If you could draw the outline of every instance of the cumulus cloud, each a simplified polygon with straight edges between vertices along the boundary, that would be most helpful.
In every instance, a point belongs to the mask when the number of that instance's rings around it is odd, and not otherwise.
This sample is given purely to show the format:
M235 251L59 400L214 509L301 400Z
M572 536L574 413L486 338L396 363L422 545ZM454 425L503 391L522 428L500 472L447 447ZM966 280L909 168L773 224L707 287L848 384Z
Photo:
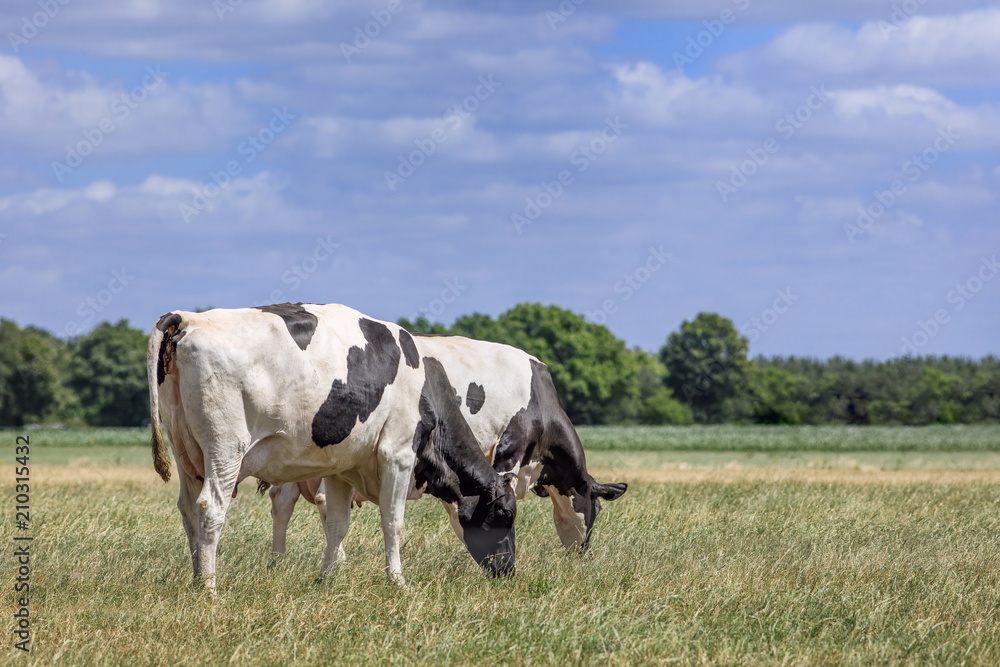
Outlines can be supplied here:
M0 226L28 233L39 233L52 238L62 235L94 238L94 221L101 221L97 236L145 230L154 235L165 229L176 232L187 224L214 234L227 234L250 230L269 230L279 223L291 230L313 215L289 203L282 195L288 180L264 171L252 177L235 177L222 188L214 187L214 183L152 175L137 185L121 187L109 181L95 181L77 188L46 188L0 197ZM183 204L195 209L186 221L181 208Z
M867 21L855 29L834 23L808 23L791 27L761 49L734 55L722 63L723 70L744 76L764 77L773 75L774 68L780 68L784 76L815 81L821 80L833 85L841 81L871 81L892 78L902 83L953 86L980 85L1000 82L1000 43L996 39L1000 26L1000 8L990 7L958 14L928 15L924 13L930 3L913 13L903 12L899 3L892 5L885 17Z
M17 149L25 157L66 162L73 152L90 161L103 157L130 155L203 153L225 147L237 131L253 127L253 106L241 99L230 84L191 84L171 76L170 67L157 64L139 68L132 81L100 82L92 75L66 77L62 80L47 80L16 57L0 55L0 141Z
M692 79L679 70L664 71L650 62L638 62L612 67L613 74L620 86L616 98L630 116L654 126L682 128L711 126L717 132L720 125L737 125L745 127L747 118L772 117L776 112L775 105L747 86L725 81L716 75Z
M0 56L0 191L1 281L4 315L62 330L80 301L104 288L112 270L135 267L135 285L101 315L145 322L173 307L244 305L268 299L348 302L383 318L406 316L441 292L443 280L457 278L470 286L443 320L474 310L496 313L520 300L548 300L584 312L596 309L651 245L673 254L676 271L659 273L607 323L630 343L654 347L684 318L713 309L740 321L761 311L756 301L790 285L803 293L802 318L781 323L786 333L762 335L755 352L865 355L877 346L871 339L887 312L919 310L934 298L870 295L870 284L914 282L914 294L935 295L934 273L921 272L920 261L958 267L963 255L1000 242L995 209L1000 175L990 156L998 141L995 46L996 10L975 10L974 3L928 4L883 36L878 21L891 19L891 3L754 2L740 14L740 24L775 25L774 39L738 49L739 31L727 31L717 57L706 51L698 75L673 68L666 44L620 44L617 29L624 18L705 20L733 1L664 3L587 1L555 24L546 17L558 2L501 2L487 10L451 3L408 2L387 21L379 3L266 2L246 0L220 16L201 0L70 3L15 55ZM843 233L850 223L950 126L960 136L854 244ZM62 184L50 168L111 115L116 125ZM292 290L282 276L321 243L340 243L336 257ZM115 102L141 85L147 65L168 73L120 122L113 115ZM740 188L723 200L716 186L744 168ZM531 203L539 213L519 234L510 221ZM274 112L296 116L278 135L268 127ZM392 189L384 174L399 173L401 160L414 170ZM262 132L267 147L241 153L240 145ZM600 137L609 119L623 128L612 143ZM476 96L483 76L499 82L490 95ZM16 26L21 16L7 4L0 13ZM970 319L982 331L996 320ZM359 50L346 58L342 43Z

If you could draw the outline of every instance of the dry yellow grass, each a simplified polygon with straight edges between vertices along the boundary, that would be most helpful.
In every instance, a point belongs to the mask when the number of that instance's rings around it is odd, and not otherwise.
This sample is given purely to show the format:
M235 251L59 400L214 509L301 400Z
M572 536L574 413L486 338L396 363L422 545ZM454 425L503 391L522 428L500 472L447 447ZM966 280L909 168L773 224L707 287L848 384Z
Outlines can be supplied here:
M591 472L597 479L633 482L651 482L669 484L730 484L750 482L795 482L807 484L891 485L935 484L939 485L976 484L1000 484L1000 469L972 470L934 470L886 469L875 466L865 466L823 469L784 467L742 467L731 464L725 467L696 466L680 464L653 468L605 467L592 468ZM151 485L163 485L151 466L47 465L32 466L32 477L37 484L104 483L112 484L126 482L147 483ZM9 480L13 478L13 466L0 464L0 479ZM240 494L255 492L253 479L241 484Z
M33 652L26 657L13 649L9 633L0 660L29 664L454 664L852 664L1000 664L1000 472L986 455L970 469L898 469L825 460L743 467L733 460L712 467L680 462L638 467L617 464L649 460L648 456L607 455L592 472L603 481L630 481L629 493L606 508L596 523L593 551L585 558L566 555L555 536L548 500L528 497L518 511L518 575L513 581L487 581L457 542L438 503L425 501L408 504L402 558L410 589L400 590L385 583L381 534L374 505L355 510L345 546L350 560L328 581L315 583L323 546L315 509L302 503L289 530L289 556L278 564L271 561L269 503L246 481L231 508L220 547L219 598L213 601L191 586L190 563L176 506L177 483L163 484L149 465L108 465L100 461L119 454L91 448L63 459L70 465L32 463L32 576ZM0 494L13 498L13 466L0 464ZM13 525L13 503L5 501L0 514L5 526ZM8 586L2 614L10 620L14 594ZM148 450L126 454L128 462L148 460Z

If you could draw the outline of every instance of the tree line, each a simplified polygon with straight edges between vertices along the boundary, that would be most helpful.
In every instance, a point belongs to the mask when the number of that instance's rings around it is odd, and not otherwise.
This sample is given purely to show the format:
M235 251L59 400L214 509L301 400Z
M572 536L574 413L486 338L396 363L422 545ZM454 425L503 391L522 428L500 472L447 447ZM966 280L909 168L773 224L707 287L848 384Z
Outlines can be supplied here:
M740 423L795 424L887 424L976 423L1000 421L1000 360L991 355L978 360L961 357L904 357L885 361L788 357L748 357L748 342L725 316L702 312L670 334L656 353L628 346L602 325L586 321L582 316L556 306L526 303L515 306L495 318L479 313L460 316L449 326L424 319L398 321L413 333L452 334L509 344L529 352L548 365L562 403L575 424L639 423L643 424ZM0 426L51 423L98 426L140 426L149 423L145 356L148 333L122 320L114 324L104 322L83 335L65 341L39 328L0 319Z

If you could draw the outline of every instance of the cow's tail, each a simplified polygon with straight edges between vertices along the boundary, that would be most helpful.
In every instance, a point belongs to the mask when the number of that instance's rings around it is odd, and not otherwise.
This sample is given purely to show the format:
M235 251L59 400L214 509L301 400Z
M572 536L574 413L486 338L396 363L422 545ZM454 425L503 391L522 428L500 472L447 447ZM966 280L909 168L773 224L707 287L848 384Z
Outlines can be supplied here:
M165 345L166 330L172 326L177 326L180 322L180 316L175 313L168 313L160 318L151 332L147 352L147 368L150 404L150 415L152 435L151 445L154 467L156 471L165 482L170 480L171 475L170 464L160 422L158 388L163 379L165 372L163 356Z

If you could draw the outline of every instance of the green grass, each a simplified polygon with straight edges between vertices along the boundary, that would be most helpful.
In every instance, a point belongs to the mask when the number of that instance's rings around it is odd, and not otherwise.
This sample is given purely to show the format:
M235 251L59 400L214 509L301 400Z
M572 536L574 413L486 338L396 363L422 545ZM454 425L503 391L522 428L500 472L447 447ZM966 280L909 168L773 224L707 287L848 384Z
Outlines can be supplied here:
M151 432L149 427L99 428L43 428L0 429L0 444L5 445L12 444L16 436L28 436L33 450L39 447L56 447L69 448L92 447L133 447L140 446L149 447Z
M760 426L730 425L696 426L606 426L577 428L582 441L588 451L607 450L761 452L853 452L876 451L902 452L913 451L1000 451L1000 424L987 425L939 425L916 427L892 426Z
M744 426L723 425L679 427L623 426L582 427L578 430L592 465L607 467L657 467L683 465L718 467L735 464L750 467L773 466L837 467L876 466L889 469L922 468L964 469L983 468L1000 468L1000 425L966 425L915 427L779 426ZM150 465L149 428L51 429L0 430L0 455L9 462L15 437L22 434L30 436L34 460L39 463L86 465Z
M689 450L671 451L590 450L586 452L588 467L613 468L674 468L695 467L718 468L734 467L749 468L797 468L830 469L875 468L883 470L983 470L1000 469L1000 451L965 451L953 452L931 451L909 451L903 452L883 451L840 452L806 451L738 452ZM148 452L144 452L145 458L149 458Z
M304 505L292 520L287 559L271 567L268 499L242 492L231 508L220 549L219 598L213 602L191 586L189 557L175 504L177 487L110 468L104 481L73 482L72 469L45 482L46 468L37 465L31 490L34 524L32 599L35 639L32 656L17 655L7 638L0 659L27 664L217 664L229 661L256 664L662 664L675 661L685 664L948 663L997 664L1000 660L1000 485L983 483L886 485L771 482L632 484L624 498L606 505L597 525L591 554L584 558L565 555L552 528L550 502L535 497L518 505L518 576L510 582L483 578L454 536L439 504L429 499L408 504L402 557L410 589L400 590L384 582L382 542L374 505L355 510L346 545L350 559L332 579L315 583L323 544L314 509ZM12 469L6 467L0 486L5 499L13 495ZM12 503L3 502L2 520L11 526Z

